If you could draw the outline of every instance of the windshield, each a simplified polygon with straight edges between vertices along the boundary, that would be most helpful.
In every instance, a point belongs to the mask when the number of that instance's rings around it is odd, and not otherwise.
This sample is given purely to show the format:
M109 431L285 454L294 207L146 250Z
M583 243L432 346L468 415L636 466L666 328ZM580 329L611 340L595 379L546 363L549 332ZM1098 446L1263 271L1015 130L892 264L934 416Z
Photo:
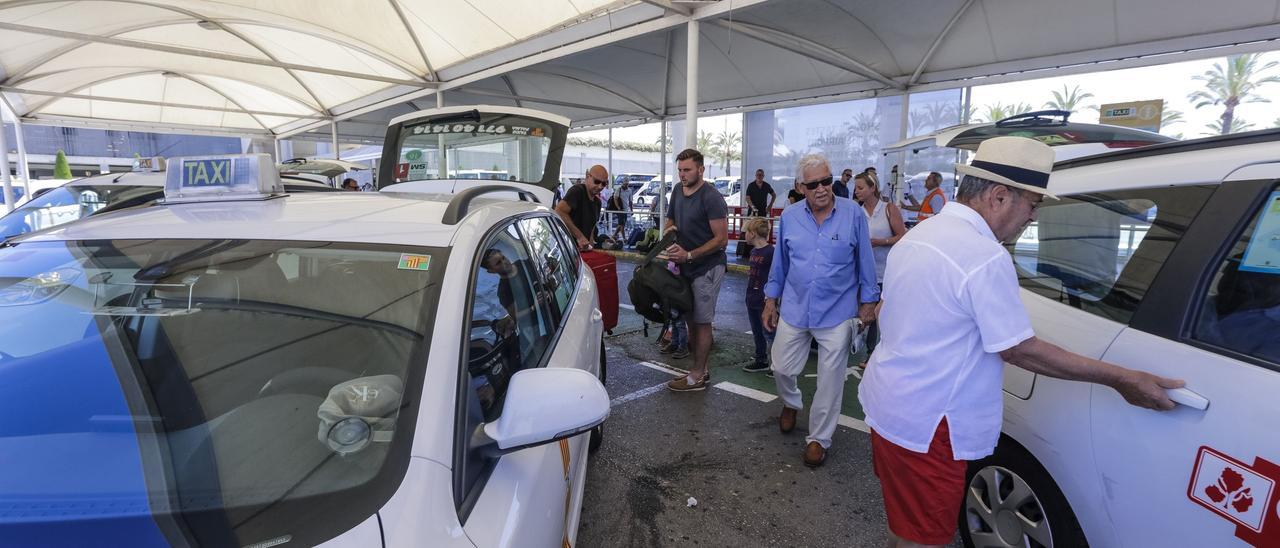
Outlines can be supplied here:
M458 121L459 116L446 117L439 122L427 121L405 124L399 131L398 157L394 172L394 183L435 179L483 179L541 183L547 163L553 129L551 125L543 121L510 114L481 114L478 121L474 118Z
M114 185L64 185L42 194L0 219L0 240L34 231L64 224L90 215L106 207L117 209L147 203L163 196L163 188L158 186Z
M314 242L197 240L122 240L118 241L30 242L0 249L0 409L9 419L0 422L0 509L0 524L39 524L39 538L55 544L95 528L128 531L130 545L152 544L242 546L290 536L299 545L313 545L352 527L377 511L398 485L406 467L438 281L445 262L442 249Z

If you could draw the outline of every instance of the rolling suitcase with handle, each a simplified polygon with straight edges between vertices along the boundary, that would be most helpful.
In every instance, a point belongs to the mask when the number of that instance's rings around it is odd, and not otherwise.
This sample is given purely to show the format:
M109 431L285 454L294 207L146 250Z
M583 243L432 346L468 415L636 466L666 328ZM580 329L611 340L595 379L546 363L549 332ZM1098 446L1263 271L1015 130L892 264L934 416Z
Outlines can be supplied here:
M603 316L604 330L609 333L617 326L619 311L619 299L616 258L611 255L598 251L585 251L581 253L582 259L591 269L595 277L598 294L599 306Z

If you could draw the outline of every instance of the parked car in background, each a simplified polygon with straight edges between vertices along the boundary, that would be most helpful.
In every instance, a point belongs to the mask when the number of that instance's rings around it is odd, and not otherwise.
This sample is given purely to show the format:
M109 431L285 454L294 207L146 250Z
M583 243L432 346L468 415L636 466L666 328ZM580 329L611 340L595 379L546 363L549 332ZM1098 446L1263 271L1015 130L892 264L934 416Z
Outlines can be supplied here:
M282 176L295 176L300 179L307 179L326 184L335 188L340 188L341 184L340 177L350 172L366 171L371 169L369 165L361 163L332 159L319 158L295 158L277 164L277 169Z
M164 197L165 171L161 170L102 174L69 181L59 181L59 185L47 189L0 218L0 242L16 236L61 225L92 215L151 204ZM314 179L317 175L292 174L279 176L286 192L330 192L338 189Z

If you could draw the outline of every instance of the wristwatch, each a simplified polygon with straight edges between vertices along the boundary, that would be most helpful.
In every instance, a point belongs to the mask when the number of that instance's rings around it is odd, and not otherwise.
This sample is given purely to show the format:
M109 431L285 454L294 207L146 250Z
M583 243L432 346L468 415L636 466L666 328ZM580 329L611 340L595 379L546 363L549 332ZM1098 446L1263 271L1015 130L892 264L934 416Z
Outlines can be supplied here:
M686 260L685 262L690 262L695 259L694 258L694 251L690 249L687 253Z

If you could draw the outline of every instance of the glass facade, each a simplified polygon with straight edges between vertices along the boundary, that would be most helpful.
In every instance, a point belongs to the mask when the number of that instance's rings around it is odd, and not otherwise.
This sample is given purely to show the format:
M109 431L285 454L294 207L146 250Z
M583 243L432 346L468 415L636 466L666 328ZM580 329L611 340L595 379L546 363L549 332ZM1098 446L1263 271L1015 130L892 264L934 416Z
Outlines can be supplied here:
M26 124L22 127L27 154L56 154L59 149L69 156L132 158L136 154L142 157L223 154L240 153L241 141L238 137L197 136L46 126ZM7 123L4 127L9 148L16 150L15 127Z

